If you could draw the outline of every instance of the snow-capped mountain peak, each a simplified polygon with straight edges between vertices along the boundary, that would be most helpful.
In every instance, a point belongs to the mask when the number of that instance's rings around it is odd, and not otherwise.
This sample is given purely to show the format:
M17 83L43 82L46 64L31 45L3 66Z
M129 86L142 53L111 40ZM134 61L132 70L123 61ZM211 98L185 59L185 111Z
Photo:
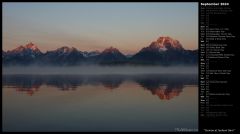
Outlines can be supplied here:
M97 50L96 51L92 51L88 52L86 51L82 52L83 56L86 57L90 57L99 55L101 52Z
M37 46L31 42L29 43L26 45L25 44L25 48L31 49L34 50L39 50Z
M161 46L163 46L167 48L178 49L183 49L183 48L179 41L171 38L172 37L166 36L162 36L158 38L156 42Z
M10 51L7 52L10 53L15 54L20 53L30 53L34 54L32 53L40 54L41 52L36 45L35 45L31 42L29 43L24 46L20 45L20 46Z
M183 50L183 48L179 41L171 38L172 37L166 36L162 36L160 37L155 41L152 42L148 47L144 47L141 51L157 51L161 52L164 51L171 49L178 50Z
M155 41L151 43L148 48L151 50L165 51L168 49L162 44Z

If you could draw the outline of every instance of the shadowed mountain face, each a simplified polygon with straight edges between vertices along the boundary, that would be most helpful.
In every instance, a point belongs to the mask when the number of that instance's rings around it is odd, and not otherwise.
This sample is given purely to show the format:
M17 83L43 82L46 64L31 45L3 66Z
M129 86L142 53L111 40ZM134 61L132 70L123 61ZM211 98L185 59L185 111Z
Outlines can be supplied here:
M118 49L111 47L106 49L98 56L98 60L100 64L120 64L126 61L127 60L126 56L121 53Z
M9 65L7 64L17 65L15 64L22 65L28 65L32 64L37 61L38 61L41 56L43 56L43 54L37 47L37 46L32 43L29 43L24 46L20 46L10 51L4 52L2 54L3 61L2 62L3 65Z
M156 40L153 42L147 47L142 48L140 51L131 58L131 62L137 64L151 64L170 65L176 65L180 64L187 65L192 65L197 64L198 55L198 51L196 50L185 50L180 43L180 42L169 37L161 37Z
M41 61L38 61L42 64L46 64L44 63L55 65L77 65L82 62L83 62L85 58L84 58L83 54L76 49L77 48L71 47L73 48L66 47L62 47L53 51L49 51L44 54L41 58Z
M124 65L128 64L133 65L179 65L177 64L184 65L196 65L198 57L198 50L188 50L184 49L183 45L177 40L173 39L170 37L160 37L155 41L154 41L148 46L143 48L135 54L130 56L126 56L120 52L117 48L110 47L101 52L97 51L86 52L86 51L83 52L73 47L71 48L65 46L52 51L47 51L46 53L42 53L35 44L31 43L6 52L2 51L2 59L3 57L2 65L6 66L17 65L33 65L31 64L40 65L46 65L67 66L71 66L85 64L89 64L112 65Z
M91 64L108 65L117 65L126 63L128 59L127 58L125 55L120 52L117 48L110 47L106 49L102 52L96 55L89 57L86 58L86 62L84 63Z
M134 75L130 76L126 75L102 75L98 76L90 75L92 76L80 75L23 75L3 75L3 87L14 87L17 91L21 92L25 92L30 95L32 95L36 92L38 92L40 87L44 85L55 87L61 90L75 90L79 87L88 85L97 87L98 86L102 86L108 89L113 90L117 89L125 82L133 82L140 86L144 89L150 91L154 95L158 96L162 100L169 100L181 94L182 90L185 85L197 85L197 75Z

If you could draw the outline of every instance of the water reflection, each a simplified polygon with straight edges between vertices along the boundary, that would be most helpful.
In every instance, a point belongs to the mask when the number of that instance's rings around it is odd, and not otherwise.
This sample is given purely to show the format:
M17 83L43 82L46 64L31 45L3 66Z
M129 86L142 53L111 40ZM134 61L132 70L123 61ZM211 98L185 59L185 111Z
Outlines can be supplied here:
M89 85L97 87L102 86L109 90L114 90L120 87L123 83L127 81L129 82L133 82L141 87L145 90L149 90L153 95L157 95L161 100L169 100L175 97L180 95L183 90L184 86L189 85L197 85L197 75L171 75L166 75L110 75L54 75L3 75L2 77L3 87L10 87L14 88L18 92L24 92L31 96L37 92L39 92L40 87L43 85L51 86L63 91L76 90L78 89L78 87Z
M169 100L175 97L175 96L179 96L179 94L183 91L184 85L196 85L197 83L197 77L193 75L162 75L164 76L154 75L156 76L151 76L141 77L136 79L136 82L140 85L145 89L151 91L151 92L153 95L157 95L161 100Z
M19 131L23 132L28 131L72 131L76 132L81 131L171 131L175 131L175 128L183 128L196 129L198 126L198 117L197 104L198 100L197 79L197 75L94 75L89 76L83 75L2 75L3 101L3 127L4 131Z

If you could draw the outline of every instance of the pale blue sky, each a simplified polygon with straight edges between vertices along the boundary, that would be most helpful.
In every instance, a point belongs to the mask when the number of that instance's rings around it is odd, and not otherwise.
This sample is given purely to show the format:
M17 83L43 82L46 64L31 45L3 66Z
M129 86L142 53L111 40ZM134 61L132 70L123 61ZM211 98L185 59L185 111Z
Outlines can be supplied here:
M124 53L134 53L138 51L143 47L148 46L151 42L155 40L160 36L169 36L179 40L186 49L197 49L198 45L198 3L176 3L172 2L168 3L158 3L3 3L3 50L8 50L27 43L32 42L36 44L44 52L47 50L52 50L62 46L73 46L83 51L96 50L102 50L107 47L112 46L117 48Z

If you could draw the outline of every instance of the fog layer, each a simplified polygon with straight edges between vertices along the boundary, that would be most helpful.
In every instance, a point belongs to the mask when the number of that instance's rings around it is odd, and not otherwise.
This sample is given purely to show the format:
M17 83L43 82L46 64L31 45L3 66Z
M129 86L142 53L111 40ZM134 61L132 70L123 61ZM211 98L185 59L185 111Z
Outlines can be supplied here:
M166 67L158 66L84 66L64 67L49 67L43 66L45 67L33 66L28 66L26 67L3 67L3 74L53 74L57 74L84 75L94 75L115 74L131 75L138 74L197 74L198 72L198 67L196 66L190 66L192 67L183 66Z

